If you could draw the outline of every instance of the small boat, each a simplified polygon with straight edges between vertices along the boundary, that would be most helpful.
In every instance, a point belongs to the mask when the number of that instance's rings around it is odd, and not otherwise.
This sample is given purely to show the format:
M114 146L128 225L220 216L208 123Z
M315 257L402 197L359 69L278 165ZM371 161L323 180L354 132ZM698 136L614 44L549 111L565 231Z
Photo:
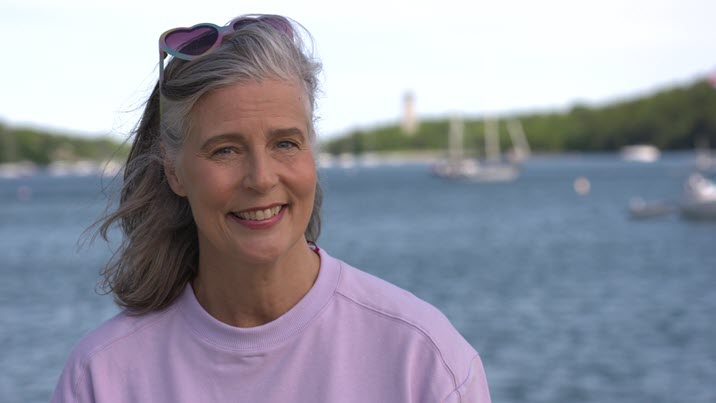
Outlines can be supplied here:
M681 213L684 218L698 220L716 220L716 183L715 183L699 173L692 173L689 177L685 185L683 201L681 205Z
M34 163L27 161L21 161L23 162L11 163L0 163L0 179L13 179L29 177L34 175L37 171L37 167Z
M646 163L651 163L657 161L660 157L660 152L656 146L645 144L639 144L622 147L620 152L622 159L626 161Z
M676 207L674 204L662 201L648 202L638 196L630 200L628 211L631 218L636 219L646 219L664 216L676 211Z

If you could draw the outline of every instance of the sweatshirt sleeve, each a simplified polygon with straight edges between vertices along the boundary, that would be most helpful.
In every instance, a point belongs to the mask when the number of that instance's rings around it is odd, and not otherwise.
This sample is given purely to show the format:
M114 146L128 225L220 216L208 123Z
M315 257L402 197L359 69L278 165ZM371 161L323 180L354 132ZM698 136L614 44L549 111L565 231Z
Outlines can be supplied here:
M478 354L472 360L468 374L466 378L444 401L444 403L491 403L491 399L483 366Z
M87 367L77 355L73 353L70 356L61 374L53 394L49 403L94 403L94 398L91 385L91 377Z

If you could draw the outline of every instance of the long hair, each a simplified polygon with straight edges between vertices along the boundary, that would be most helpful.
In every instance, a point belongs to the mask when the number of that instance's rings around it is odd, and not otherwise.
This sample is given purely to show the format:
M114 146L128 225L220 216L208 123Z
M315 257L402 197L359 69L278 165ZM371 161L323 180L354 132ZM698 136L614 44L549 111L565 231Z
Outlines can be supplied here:
M213 90L233 84L271 79L296 80L304 86L308 100L307 107L310 139L315 153L316 141L314 112L321 64L304 45L299 29L310 39L310 34L297 23L284 19L293 31L288 34L269 24L258 22L246 25L224 38L222 45L212 52L192 61L186 61L174 58L167 65L162 83L157 83L146 103L143 114L134 132L134 139L126 163L118 207L97 222L99 234L107 241L110 229L117 223L123 235L122 243L102 271L104 291L113 293L116 304L134 314L140 314L164 308L173 302L197 273L199 250L196 226L187 200L174 194L167 181L163 163L165 158L174 159L182 146L190 125L191 109L203 95ZM317 182L313 209L305 234L307 241L315 242L321 233L320 212L323 192Z

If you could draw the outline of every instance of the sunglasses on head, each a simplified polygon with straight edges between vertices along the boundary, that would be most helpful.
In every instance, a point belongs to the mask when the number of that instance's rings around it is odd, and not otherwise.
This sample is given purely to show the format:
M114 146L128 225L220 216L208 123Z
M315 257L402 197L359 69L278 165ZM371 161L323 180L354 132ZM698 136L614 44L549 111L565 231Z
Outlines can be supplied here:
M184 60L190 61L211 52L220 46L224 37L246 26L258 23L264 23L280 31L293 38L293 29L290 22L286 18L276 15L244 15L234 19L222 27L209 23L200 23L189 28L183 27L171 29L163 33L159 39L160 67L160 88L163 81L164 59L169 55Z

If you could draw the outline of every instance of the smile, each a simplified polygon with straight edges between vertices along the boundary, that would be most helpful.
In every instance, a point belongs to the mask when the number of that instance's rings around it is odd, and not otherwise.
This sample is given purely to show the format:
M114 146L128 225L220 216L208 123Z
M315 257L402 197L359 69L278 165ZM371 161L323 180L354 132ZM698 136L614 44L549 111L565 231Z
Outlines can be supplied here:
M247 211L232 213L231 214L243 220L256 221L260 221L267 220L277 215L281 210L283 206L282 205L278 205L273 207L264 209L258 209Z

